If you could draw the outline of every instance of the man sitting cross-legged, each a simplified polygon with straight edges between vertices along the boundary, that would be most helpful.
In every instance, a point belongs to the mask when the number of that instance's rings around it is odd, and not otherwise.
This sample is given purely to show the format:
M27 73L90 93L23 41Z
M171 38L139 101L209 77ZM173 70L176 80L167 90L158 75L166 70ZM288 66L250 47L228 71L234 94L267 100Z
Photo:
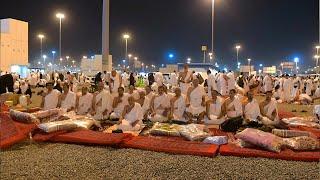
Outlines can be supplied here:
M171 110L170 112L169 119L172 120L179 122L181 122L185 123L186 121L185 115L186 117L185 111L186 107L185 96L181 94L181 90L180 88L176 88L174 89L175 95L172 99L171 97L170 104Z
M168 120L168 114L170 110L170 99L169 99L167 94L164 93L164 88L163 86L159 86L158 89L158 94L154 96L154 97L151 101L151 116L150 120L154 122L164 122Z
M110 119L113 120L119 120L120 117L126 105L127 107L128 103L128 99L129 95L126 93L124 93L124 89L123 87L119 87L118 90L118 96L113 99L113 103L112 108L113 106L113 111L110 116Z
M226 118L225 117L226 112L225 111L224 100L220 97L218 96L220 95L217 90L211 90L211 99L206 102L206 111L207 117L205 120L205 124L212 125L219 125L224 122Z

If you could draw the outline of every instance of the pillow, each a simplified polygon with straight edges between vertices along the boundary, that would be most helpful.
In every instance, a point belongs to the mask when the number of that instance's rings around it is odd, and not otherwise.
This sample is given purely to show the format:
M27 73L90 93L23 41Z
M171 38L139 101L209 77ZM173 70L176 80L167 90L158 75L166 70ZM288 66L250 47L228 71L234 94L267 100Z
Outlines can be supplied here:
M179 131L180 127L179 125L173 124L169 125L171 124L161 123L157 122L157 124L156 122L150 131L150 134L154 135L167 136L180 136L180 135Z
M308 136L309 138L310 134L311 133L304 131L289 130L273 129L272 131L272 135L273 134L280 137L287 138L295 137L304 136Z
M265 149L274 152L280 152L284 144L282 138L276 136L270 133L264 132L256 129L248 128L243 131L235 135L236 138L240 139L249 143Z
M182 137L183 137L189 140L190 141L201 141L208 137L209 135L209 134L200 129L196 124L188 124L190 125L181 126L181 127L179 131Z
M299 150L303 151L310 150L316 150L320 148L320 144L318 140L314 138L305 136L301 136L303 137L286 138L283 139L287 148L294 150Z
M18 121L24 123L39 123L39 119L37 118L33 115L29 113L22 112L14 110L11 109L10 112L10 116L13 120Z

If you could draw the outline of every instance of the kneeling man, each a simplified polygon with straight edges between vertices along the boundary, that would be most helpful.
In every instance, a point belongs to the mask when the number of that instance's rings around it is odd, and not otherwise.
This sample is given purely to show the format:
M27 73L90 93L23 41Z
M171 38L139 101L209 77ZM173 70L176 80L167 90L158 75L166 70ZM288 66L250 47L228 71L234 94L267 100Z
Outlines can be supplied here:
M137 131L141 130L143 123L142 121L143 117L142 109L140 104L135 102L135 101L134 97L130 96L128 99L128 105L125 106L124 111L123 111L119 121L118 129L120 129L123 131Z

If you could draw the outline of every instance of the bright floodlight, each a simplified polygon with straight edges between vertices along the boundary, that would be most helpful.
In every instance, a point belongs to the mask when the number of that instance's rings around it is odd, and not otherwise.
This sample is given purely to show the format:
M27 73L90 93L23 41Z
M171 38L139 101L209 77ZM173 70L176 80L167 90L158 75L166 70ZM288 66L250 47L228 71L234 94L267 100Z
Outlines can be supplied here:
M319 59L320 57L319 55L315 55L314 57L315 59Z
M250 62L251 60L249 57L248 61Z
M83 59L87 59L87 56L83 56Z
M320 49L320 48L319 44L317 47L316 45L316 49Z
M56 17L60 19L64 19L65 17L65 15L61 13L57 13L56 16Z
M212 56L214 54L210 52L209 54L208 52L209 56Z
M299 58L297 56L295 59L294 57L294 62L298 63L299 62Z
M138 57L134 57L135 60L138 60Z
M48 57L45 55L43 55L43 58L46 59Z
M175 56L173 54L169 54L169 58L173 58Z
M128 57L131 58L132 56L132 54L128 54Z
M238 45L237 44L236 49L240 49L241 47L242 46Z
M52 54L55 54L56 52L57 51L52 51Z
M67 56L66 55L66 59L69 59L71 57Z
M259 64L260 67L264 66L262 65L264 64Z
M43 34L39 34L38 37L38 38L43 39L45 36Z
M123 37L125 39L129 39L130 37L130 35L128 34L124 34Z

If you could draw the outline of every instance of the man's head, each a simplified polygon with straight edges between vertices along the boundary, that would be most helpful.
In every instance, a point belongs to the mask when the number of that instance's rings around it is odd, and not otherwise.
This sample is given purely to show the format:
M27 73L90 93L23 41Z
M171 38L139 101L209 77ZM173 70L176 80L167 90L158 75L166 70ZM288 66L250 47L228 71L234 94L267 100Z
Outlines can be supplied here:
M188 64L184 64L184 71L187 72L189 67Z
M133 93L134 89L134 87L135 86L131 85L129 87L129 92L132 93Z
M176 97L180 97L181 93L181 89L177 87L177 88L174 89L174 92Z
M214 90L211 90L212 99L215 99L213 100L218 99L216 98L220 95L218 91L213 89Z
M104 88L104 83L103 82L99 82L98 85L98 91L101 92Z
M111 74L113 78L114 77L116 76L116 70L112 70Z
M192 83L194 87L197 87L199 85L199 81L198 78L194 78L196 79L193 79Z
M273 94L272 91L267 91L266 94L266 100L269 101L271 100Z
M134 105L135 101L133 96L129 96L131 97L128 97L128 101L129 105Z
M118 90L119 97L120 95L121 97L124 93L124 88L123 87L119 87Z
M247 97L249 101L252 101L253 99L253 92L252 91L248 91L247 93Z
M82 95L86 95L88 91L88 87L84 86L83 88L82 86Z
M46 88L49 90L47 91L52 91L53 89L53 83L52 82L48 82L47 84L46 82Z
M211 74L211 70L207 70L207 74L210 75Z
M236 90L235 89L231 89L229 92L230 99L231 97L233 99L234 98L236 94Z
M140 98L144 98L146 94L145 91L139 91L139 96Z
M161 95L164 93L164 87L163 86L159 86L158 89L158 94Z

